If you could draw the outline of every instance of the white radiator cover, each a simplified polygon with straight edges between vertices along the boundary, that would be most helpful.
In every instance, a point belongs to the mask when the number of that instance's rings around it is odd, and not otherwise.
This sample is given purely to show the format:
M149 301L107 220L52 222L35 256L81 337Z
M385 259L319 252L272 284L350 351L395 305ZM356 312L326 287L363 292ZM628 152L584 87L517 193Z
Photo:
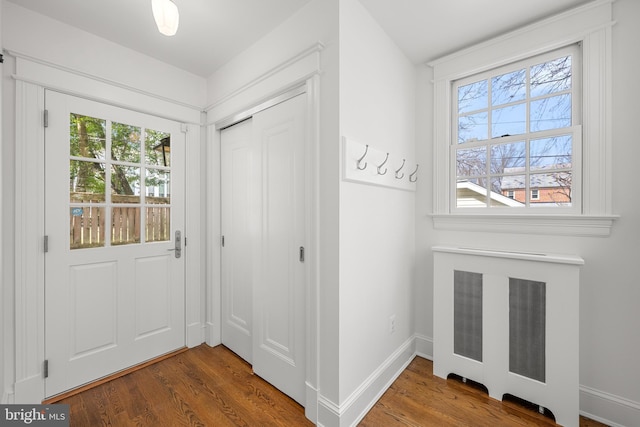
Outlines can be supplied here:
M549 409L555 415L557 423L569 427L579 425L579 270L584 261L578 256L521 253L439 246L432 248L434 255L434 375L443 378L455 374L483 384L494 399L502 400L504 394L510 394ZM458 297L454 299L454 288L458 290ZM457 340L453 325L457 322ZM510 316L513 324L510 331ZM454 286L454 275L458 284ZM542 361L534 355L541 355Z

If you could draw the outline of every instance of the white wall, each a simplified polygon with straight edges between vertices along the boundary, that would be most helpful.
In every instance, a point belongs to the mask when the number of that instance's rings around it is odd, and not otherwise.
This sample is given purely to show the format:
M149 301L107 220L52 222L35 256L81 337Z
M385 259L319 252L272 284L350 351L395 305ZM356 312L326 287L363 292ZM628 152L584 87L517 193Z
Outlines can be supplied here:
M413 334L413 285L415 220L415 192L346 181L341 181L340 188L340 403L343 407L362 392L359 388L374 375L385 375L379 370L387 363L394 363L391 359L395 352L410 341ZM407 158L406 174L410 173L415 164L414 144L415 134L416 69L357 0L342 0L340 11L340 135L390 154L390 158ZM390 316L395 316L395 332L391 333L389 328ZM393 174L400 164L387 164L389 174ZM429 179L424 172L419 178ZM369 168L376 168L369 159Z
M243 52L221 67L207 79L207 92L206 105L210 107L215 106L240 89L279 66L301 52L318 42L322 43L329 49L338 46L332 46L337 40L336 26L337 18L336 6L338 0L330 0L326 2L311 1L278 27Z
M580 361L581 411L588 415L622 425L640 425L640 371L637 367L637 356L640 351L640 335L637 331L640 290L635 270L638 260L640 236L640 205L636 197L634 171L640 158L640 147L637 143L637 99L640 93L640 85L636 76L640 61L633 53L640 38L640 3L634 0L618 0L613 5L614 19L617 23L613 28L613 189L614 213L622 216L614 225L610 237L571 237L542 235L444 231L434 229L429 215L432 211L432 185L420 186L418 190L416 215L417 227L417 249L416 332L429 337L433 337L432 308L432 284L433 262L430 247L437 245L479 246L507 250L576 254L586 260L581 272L580 299ZM420 68L417 139L417 149L420 163L433 164L432 136L433 92L429 82L432 76L431 69Z
M153 94L201 110L205 102L207 80L132 50L16 5L12 3L2 0L5 11L2 26L4 49L82 73L134 90Z

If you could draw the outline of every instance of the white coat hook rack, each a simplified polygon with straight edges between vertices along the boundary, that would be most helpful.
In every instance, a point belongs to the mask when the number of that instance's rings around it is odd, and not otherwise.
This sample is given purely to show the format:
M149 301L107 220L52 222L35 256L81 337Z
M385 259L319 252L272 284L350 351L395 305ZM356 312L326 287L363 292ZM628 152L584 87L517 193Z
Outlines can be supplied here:
M373 185L415 192L417 176L417 170L410 175L408 171L404 169L406 165L411 163L411 158L404 153L398 153L394 155L393 151L380 150L369 144L362 144L347 138L343 136L343 154L342 158L343 170L343 180L362 184ZM395 173L388 173L389 169Z

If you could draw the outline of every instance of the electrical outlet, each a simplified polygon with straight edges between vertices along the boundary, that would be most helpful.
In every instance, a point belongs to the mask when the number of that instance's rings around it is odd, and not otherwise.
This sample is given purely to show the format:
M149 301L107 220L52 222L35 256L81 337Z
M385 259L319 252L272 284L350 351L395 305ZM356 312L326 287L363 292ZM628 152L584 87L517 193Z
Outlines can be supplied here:
M394 333L395 331L396 323L395 325L396 318L395 314L389 317L389 331L390 333Z

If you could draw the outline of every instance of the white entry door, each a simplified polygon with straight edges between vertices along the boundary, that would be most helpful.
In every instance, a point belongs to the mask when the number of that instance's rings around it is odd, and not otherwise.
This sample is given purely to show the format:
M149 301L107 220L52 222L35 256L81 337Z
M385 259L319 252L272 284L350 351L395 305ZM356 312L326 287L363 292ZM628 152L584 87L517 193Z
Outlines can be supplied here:
M302 94L255 114L251 120L224 131L222 137L222 159L224 163L222 178L222 230L225 241L223 252L223 342L252 363L254 372L300 403L305 404L305 368L306 364L305 319L305 298L306 270L304 260L306 207L305 194L305 142L306 94Z
M47 90L48 127L45 132L45 215L45 230L48 237L48 250L45 257L46 354L49 370L45 384L47 396L52 396L185 346L185 295L183 246L185 171L185 137L179 123Z

